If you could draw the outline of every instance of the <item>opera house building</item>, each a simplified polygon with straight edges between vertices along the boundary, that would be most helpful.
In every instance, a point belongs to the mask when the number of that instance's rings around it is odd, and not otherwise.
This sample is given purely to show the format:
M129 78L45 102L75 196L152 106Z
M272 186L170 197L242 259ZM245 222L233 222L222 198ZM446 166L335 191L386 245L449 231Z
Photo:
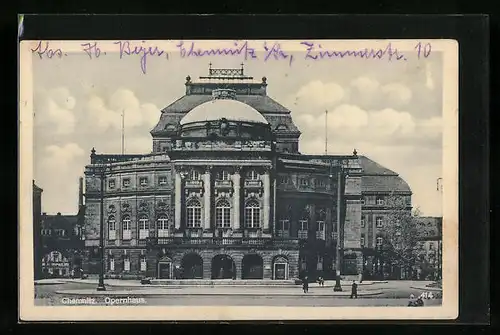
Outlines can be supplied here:
M300 131L293 122L292 112L267 95L267 79L255 80L244 73L243 69L210 69L208 75L195 80L186 77L186 94L162 110L157 125L151 130L152 152L141 155L102 154L93 149L85 173L85 223L84 227L86 258L83 265L86 272L97 273L100 268L99 246L100 226L102 219L106 277L111 278L201 279L244 279L289 280L305 276L335 278L336 269L346 278L373 271L377 265L372 250L381 242L379 232L383 230L384 198L390 194L395 193L405 196L411 210L411 190L398 174L354 152L343 155L306 155L299 152Z

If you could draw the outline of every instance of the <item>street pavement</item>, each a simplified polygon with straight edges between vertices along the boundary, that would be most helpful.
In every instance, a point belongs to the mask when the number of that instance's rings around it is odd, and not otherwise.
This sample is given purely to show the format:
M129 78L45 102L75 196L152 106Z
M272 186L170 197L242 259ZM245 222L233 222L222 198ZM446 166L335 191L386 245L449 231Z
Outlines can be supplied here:
M219 287L215 286L203 287L168 288L160 287L156 288L146 287L131 287L126 289L122 286L114 286L108 285L105 294L107 298L101 292L96 296L96 284L92 282L75 282L53 283L52 285L35 285L35 305L67 305L63 300L87 297L94 297L97 305L109 305L110 299L126 297L142 297L142 305L180 305L193 306L216 305L253 306L384 306L407 306L410 294L417 296L425 291L411 286L424 286L429 282L395 281L390 281L383 283L374 283L357 289L360 294L358 299L349 299L350 291L350 285L343 285L343 293L335 295L331 286L321 287L314 283L310 285L308 294L303 293L301 285L282 287ZM441 305L441 299L424 300L426 306ZM372 294L364 297L364 293Z

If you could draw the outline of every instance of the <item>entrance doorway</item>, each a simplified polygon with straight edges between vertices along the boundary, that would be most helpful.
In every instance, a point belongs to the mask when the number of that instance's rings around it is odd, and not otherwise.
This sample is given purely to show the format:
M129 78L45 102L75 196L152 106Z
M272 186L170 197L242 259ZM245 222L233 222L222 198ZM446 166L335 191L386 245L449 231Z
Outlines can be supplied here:
M163 257L165 258L160 259L158 263L158 271L157 278L160 279L173 279L173 264L172 260L168 257Z
M252 255L247 255L243 257L242 262L242 279L263 279L263 261L262 257L256 254L250 254Z
M285 257L281 256L277 256L273 261L273 279L278 280L288 280L289 275L288 274L289 270L289 266L288 261Z
M182 279L203 279L203 261L202 257L197 254L189 254L184 256L181 263L182 269Z
M212 274L211 279L235 279L236 277L235 265L233 260L230 256L226 255L216 255L212 260Z

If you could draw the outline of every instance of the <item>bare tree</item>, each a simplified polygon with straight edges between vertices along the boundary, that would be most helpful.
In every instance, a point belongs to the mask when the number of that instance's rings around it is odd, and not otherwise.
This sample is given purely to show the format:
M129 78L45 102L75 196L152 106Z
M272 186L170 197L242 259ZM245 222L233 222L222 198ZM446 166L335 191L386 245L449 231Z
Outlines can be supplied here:
M416 216L420 215L420 211L416 209L413 214L407 203L405 197L392 193L386 200L386 205L389 211L384 222L383 242L381 252L384 259L399 267L399 268L407 278L408 274L418 261L420 252L419 243L419 235Z

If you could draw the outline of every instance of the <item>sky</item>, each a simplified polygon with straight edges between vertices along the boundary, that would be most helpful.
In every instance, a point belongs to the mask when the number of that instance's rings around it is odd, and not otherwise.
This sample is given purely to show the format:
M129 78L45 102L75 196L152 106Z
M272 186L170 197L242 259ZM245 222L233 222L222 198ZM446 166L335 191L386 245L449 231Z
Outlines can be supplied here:
M328 154L351 154L353 150L400 174L408 182L413 193L413 206L419 208L423 216L442 216L442 193L436 189L437 178L442 177L442 56L439 51L432 53L432 57L396 62L350 58L305 62L302 51L294 51L295 62L291 66L288 61L268 61L244 60L239 56L175 58L148 57L146 74L141 69L140 56L136 55L120 58L118 53L110 53L106 56L92 59L84 52L70 53L67 57L50 59L33 56L34 124L34 180L43 190L42 211L50 213L76 214L78 203L78 178L83 175L85 165L90 163L90 151L94 147L98 153L121 153L121 112L125 110L125 153L150 153L152 148L151 130L158 121L163 108L182 96L185 91L185 76L195 79L208 74L208 64L215 68L239 68L243 60L246 74L258 79L266 76L268 95L292 111L292 118L301 132L299 150L305 154L324 154L325 132L325 110L327 110Z

